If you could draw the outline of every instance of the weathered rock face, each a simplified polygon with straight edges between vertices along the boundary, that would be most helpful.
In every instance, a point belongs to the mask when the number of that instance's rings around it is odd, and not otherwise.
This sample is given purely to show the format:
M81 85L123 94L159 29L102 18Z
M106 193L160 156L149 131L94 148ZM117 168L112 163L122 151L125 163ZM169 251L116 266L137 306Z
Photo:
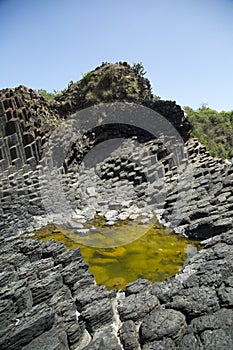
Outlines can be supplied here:
M168 195L163 216L166 221L172 221L172 217L177 211L181 214L185 211L185 216L179 224L179 229L185 233L190 237L204 239L214 236L227 231L232 228L232 191L233 169L224 166L221 160L214 160L200 143L195 139L190 139L187 144L187 148L192 171L192 194L188 204L188 209L182 202L182 190L179 194L172 190Z
M48 102L34 91L21 86L15 89L5 89L0 92L0 158L1 180L0 186L1 190L1 206L0 210L1 216L0 227L6 235L11 232L20 232L38 227L33 217L43 216L47 214L42 204L47 198L41 198L41 180L39 176L41 157L51 134L54 130L68 114L99 102L122 101L135 101L139 104L143 104L165 115L174 125L184 138L187 138L190 127L181 108L173 102L167 101L153 101L149 81L142 76L126 63L120 63L114 64L104 64L89 74L79 82L71 85L55 102ZM85 155L94 145L113 137L132 137L136 135L143 142L151 140L151 136L143 130L126 125L121 128L117 125L104 130L100 129L91 130L87 135L77 135L77 140L72 146L61 165L65 173L74 173ZM77 178L70 179L71 174L65 181L69 184L77 182ZM75 196L73 192L70 196L71 207ZM95 99L89 99L91 91ZM104 95L108 89L108 97ZM7 226L8 232L4 231Z
M153 97L149 80L145 78L136 69L132 67L126 62L119 62L114 64L108 63L104 63L93 71L86 74L79 82L75 83L71 82L68 87L63 93L63 94L56 99L57 103L57 108L64 117L81 109L103 102L110 102L126 100L131 101L140 99L144 100L152 100Z
M138 280L128 285L125 292L107 291L105 287L96 285L93 276L88 271L79 249L67 251L63 244L52 241L40 242L33 240L26 240L18 236L2 239L0 252L2 271L0 275L0 345L1 349L42 349L127 349L223 349L231 349L233 345L232 323L233 319L233 283L232 279L233 265L232 249L233 241L232 230L206 241L204 248L190 260L177 276L155 285L146 280Z
M130 349L233 349L232 321L233 289L232 273L233 269L232 248L233 240L232 221L233 209L232 168L226 168L220 160L213 159L199 142L189 136L190 126L179 106L169 101L153 101L149 81L134 72L128 64L120 63L115 65L105 64L90 73L77 84L72 84L54 103L49 103L32 90L22 87L0 91L0 167L1 171L0 192L1 203L0 212L0 261L2 269L0 275L0 349L38 349L55 350L72 349ZM79 250L66 251L64 245L55 241L45 242L24 239L15 235L20 232L30 231L62 215L66 217L70 209L76 214L77 228L82 229L82 219L91 219L96 211L102 211L108 221L113 223L116 217L126 218L132 214L130 207L160 210L162 221L191 237L207 239L204 249L190 259L177 276L153 286L147 280L139 280L128 285L125 292L107 291L105 287L96 285ZM62 171L57 174L68 201L63 203L59 199L61 188L54 192L39 175L41 167L41 156L53 131L68 114L102 101L111 102L119 100L136 102L153 109L165 116L179 132L186 143L185 150L172 138L165 140L151 137L149 133L130 126L97 128L84 135L80 134L63 162L59 163ZM122 148L115 147L112 155L83 168L79 175L79 167L85 155L102 141L118 137L129 138ZM135 140L143 145L142 150L136 153ZM192 181L192 191L187 203L183 200L190 192L190 177ZM45 205L48 198L54 205L51 211ZM181 176L184 169L192 176L187 178ZM178 164L174 161L174 154L181 155ZM122 193L115 191L121 183ZM98 179L94 188L93 179L97 175ZM178 178L181 186L177 191Z
M1 138L0 169L3 170L12 165L16 170L19 169L24 165L28 165L34 169L39 162L41 155L41 148L45 141L47 139L54 128L59 122L59 116L54 112L52 110L48 102L36 92L23 86L19 86L17 89L5 89L0 91L0 115L1 121L0 134Z
M115 64L104 63L93 71L88 73L77 83L71 83L67 89L56 99L55 107L59 114L64 118L82 109L101 103L106 103L120 101L136 102L155 111L165 117L178 131L185 141L188 139L191 128L191 124L185 116L183 111L179 105L174 101L166 101L160 100L153 96L151 86L149 80L145 78L126 62L119 62Z

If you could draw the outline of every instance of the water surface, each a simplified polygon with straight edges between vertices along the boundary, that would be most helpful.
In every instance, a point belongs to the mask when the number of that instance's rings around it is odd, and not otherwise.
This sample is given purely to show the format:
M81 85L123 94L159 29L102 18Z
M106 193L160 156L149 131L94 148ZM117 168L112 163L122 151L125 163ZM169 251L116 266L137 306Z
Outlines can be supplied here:
M85 260L89 265L89 271L93 273L97 284L103 284L109 289L124 289L127 284L139 278L146 278L153 282L159 282L176 274L183 265L187 258L194 254L200 247L197 241L192 241L165 228L157 222L146 225L140 225L137 220L132 223L124 222L119 222L105 230L102 238L101 233L101 229L106 228L104 218L98 217L88 223L87 227L96 227L93 230L93 240L88 247L88 239L85 243L85 235L78 235L71 230L67 230L61 227L51 224L35 232L35 237L45 241L53 239L63 242L67 249L80 247L83 256ZM137 229L139 238L130 243L121 246L104 248L97 247L93 247L96 235L98 242L109 239L110 241L118 234L120 238L123 235L135 235ZM142 236L141 237L141 232L145 232ZM109 238L107 236L109 231Z

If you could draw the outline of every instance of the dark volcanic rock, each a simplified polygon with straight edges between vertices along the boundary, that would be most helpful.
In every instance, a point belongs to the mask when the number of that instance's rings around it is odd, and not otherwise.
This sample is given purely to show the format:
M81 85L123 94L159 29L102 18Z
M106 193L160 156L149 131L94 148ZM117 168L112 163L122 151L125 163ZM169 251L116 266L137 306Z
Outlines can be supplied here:
M80 257L79 260L74 261L69 264L70 265L65 266L61 274L64 280L64 283L68 285L71 289L75 284L75 283L79 281L85 274L87 272L88 266L84 261L82 257Z
M145 318L142 323L140 328L140 332L142 344L156 340L161 340L166 337L176 341L180 340L185 332L187 325L186 326L185 316L181 312L170 309L157 309L159 310L154 310L147 316Z
M111 328L105 328L104 326L104 328L100 330L97 334L95 334L93 339L87 346L82 349L84 350L122 350L122 347L119 341L119 340L113 332Z
M88 304L93 302L97 300L100 300L106 298L112 298L116 296L116 292L114 291L107 291L106 287L104 286L90 285L89 287L83 288L77 293L76 304L79 310L81 310ZM76 296L76 293L72 294Z
M205 239L209 237L211 235L215 235L220 234L227 231L228 229L232 228L232 220L230 219L223 219L215 221L215 217L207 217L205 218L197 219L190 224L188 229L190 237L201 239ZM192 212L191 217L193 214Z
M224 307L233 307L233 276L231 276L225 280L218 290L218 294L220 301L221 306Z
M148 290L151 285L151 282L145 279L139 279L131 283L129 283L126 287L126 296L128 296L132 294L135 294L142 291L143 290Z
M43 279L44 280L39 280L29 286L31 291L33 300L33 304L35 305L52 297L56 291L57 291L62 287L63 283L63 282L61 274L51 273L48 277Z
M15 320L15 324L8 325L7 333L1 338L0 342L0 346L2 350L20 350L23 346L28 344L32 340L48 330L52 327L55 321L55 315L52 309L47 306L48 305L41 303L43 304L37 305L23 315L18 315L18 319ZM19 322L17 325L17 321Z
M177 292L183 288L183 287L182 283L178 280L174 278L170 278L160 283L153 285L151 293L157 297L162 303L166 303L171 300L171 299L174 294L175 296Z
M171 302L166 304L167 307L175 309L181 311L190 319L201 315L206 313L210 313L219 309L219 303L216 291L213 289L204 286L202 287L194 287L186 289L181 290L173 297Z
M222 328L226 330L232 326L233 322L233 310L229 309L224 309L224 308L220 310L219 310L214 313L198 317L192 320L188 328L188 333L195 333L199 334L205 330L211 329L209 330L220 329Z
M131 320L136 321L143 318L148 313L155 308L159 307L159 301L157 297L153 295L148 291L143 291L145 292L139 292L136 294L132 294L120 301L118 308L118 311L120 315L121 320L125 321L127 320Z
M181 350L190 349L231 349L233 346L233 334L232 330L233 318L233 311L226 309L222 309L212 314L206 315L193 319L187 329L187 333L181 341L180 346Z
M0 302L0 334L1 338L3 336L10 325L10 324L14 323L15 320L17 316L17 309L16 305L14 305L13 301L8 299L1 299Z
M26 346L21 349L23 350L69 350L68 344L67 341L67 335L65 331L56 329L56 327L53 327L52 329L42 334L38 337L32 341Z
M233 344L232 336L228 334L224 331L224 330L221 329L217 330L207 330L203 332L200 336L201 341L204 349L220 349L227 350L232 348Z
M188 350L186 349L193 350L202 350L206 348L203 348L202 344L198 336L197 337L192 334L186 334L182 339L180 343L180 345L179 349L182 350ZM212 348L213 350L217 348ZM207 350L207 348L205 349Z
M88 330L92 333L97 329L107 324L111 324L113 321L113 314L112 305L109 299L108 298L104 298L99 301L95 301L92 303L85 306L82 311L81 314L86 323L86 326Z
M136 350L169 349L233 349L232 323L233 287L233 186L233 169L225 166L221 160L213 159L198 141L190 136L191 126L180 106L171 101L154 100L149 81L140 74L138 66L132 68L125 61L113 65L106 63L89 73L79 83L73 83L51 104L33 90L21 86L15 89L0 90L0 168L1 172L0 191L0 265L0 349L5 350L75 350L79 349L102 350L132 349ZM67 251L64 244L53 241L44 242L23 239L15 234L30 232L82 206L88 207L89 199L107 210L122 207L122 202L126 199L137 203L139 208L156 205L156 209L163 209L161 219L172 228L192 238L207 239L202 250L188 259L178 275L154 285L143 278L127 285L125 294L107 291L105 287L97 286L79 249ZM42 156L52 133L67 115L98 102L128 101L127 106L147 107L160 114L172 123L181 136L180 141L172 136L155 138L150 132L131 125L98 125L83 135L77 131L77 138L66 155L62 153L70 139L62 132L52 144L52 151L63 144L57 164L61 178L61 186L55 195L49 181L41 176L41 170L48 170ZM108 157L106 163L95 169L100 179L101 199L92 188L92 173L90 169L81 178L88 187L88 197L78 193L79 167L85 156L93 147L112 138L123 138L129 141L124 150L125 156ZM127 198L121 198L118 190L118 202L112 196L114 185L117 181L123 182ZM57 200L60 189L65 191L68 204ZM135 141L142 143L145 151L136 153ZM46 210L48 200L53 203L53 208ZM150 184L150 198L145 197ZM131 154L135 157L135 163L128 158Z
M78 261L82 258L81 255L79 247L78 249L66 250L64 244L63 246L62 253L57 255L54 259L56 265L60 264L64 267L68 265L72 262L74 261ZM57 249L56 250L57 252Z
M72 288L73 292L74 297L75 296L77 295L79 291L81 291L85 288L89 286L91 286L95 285L95 282L94 277L92 273L87 272L84 276L75 283Z
M22 280L8 284L9 285L1 289L0 294L0 298L3 300L13 302L15 307L16 312L18 313L29 310L32 307L33 303L33 299L31 291L28 287L27 280Z
M173 350L177 349L177 348L174 341L169 338L164 338L166 339L151 342L151 343L144 344L142 347L142 350L165 350L170 349L168 350Z
M50 257L54 258L55 264L58 264L63 262L63 254L61 253L67 254L67 249L66 251L65 245L61 242L57 242L53 240L48 242L43 242L42 249L42 258L45 259ZM61 259L61 261L57 260L56 259L56 258ZM71 259L70 258L69 263L73 260ZM77 254L73 252L72 252L71 254ZM68 254L69 256L69 252Z
M6 266L8 267L4 269L5 271L0 273L0 286L2 287L9 284L12 281L16 281L17 277L17 275L13 267L9 265L10 266Z
M135 324L132 320L129 320L123 323L119 333L120 335L121 343L122 343L125 350L140 350L139 338L136 325Z
M41 246L38 241L32 240L24 240L24 241L20 248L20 252L21 252L28 257L31 262L37 261L38 260L42 257L42 250Z
M13 261L14 249L16 249L15 255L17 260L17 251L22 251L19 256L24 256L26 259L20 259L22 266L15 265L13 269L17 278L11 282L6 284L0 291L0 307L1 311L0 322L0 348L3 349L47 349L52 350L75 349L82 340L86 328L85 323L82 319L79 320L75 303L71 291L68 286L64 284L61 272L66 269L60 264L56 266L52 257L56 257L56 244L51 242L49 259L46 254L44 260L42 255L35 254L35 247L39 247L39 253L43 247L43 242L32 241L22 249L23 244L26 240L17 238L8 240L8 251L13 253L9 257L9 261ZM62 254L62 250L60 250L60 244L58 244L57 254ZM79 258L75 263L82 265L83 260ZM28 258L36 255L36 259L32 258L31 263ZM49 243L45 244L48 248Z

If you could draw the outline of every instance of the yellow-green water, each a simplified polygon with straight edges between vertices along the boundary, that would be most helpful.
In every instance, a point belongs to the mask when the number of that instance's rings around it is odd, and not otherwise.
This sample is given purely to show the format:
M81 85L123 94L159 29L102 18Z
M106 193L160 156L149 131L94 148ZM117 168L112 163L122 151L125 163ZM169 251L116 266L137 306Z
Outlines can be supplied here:
M91 242L92 247L88 246L88 239L85 243L86 236L81 237L73 232L51 224L35 232L35 237L46 241L52 239L63 242L68 249L80 247L83 256L85 260L89 265L89 271L93 273L97 284L103 284L109 289L125 289L125 285L139 278L146 278L153 282L159 282L177 273L187 259L189 253L200 248L197 241L192 241L165 228L157 222L152 225L139 225L137 221L133 223L121 222L103 231L106 231L101 239L108 243L106 238L108 234L112 245L113 239L120 230L120 235L130 235L135 236L135 232L140 231L137 235L139 238L130 243L121 246L105 248L99 248L93 247L95 239ZM93 238L96 234L97 244L100 240L101 232L105 225L103 218L96 218L88 225L98 227L93 232ZM141 235L142 231L146 233Z

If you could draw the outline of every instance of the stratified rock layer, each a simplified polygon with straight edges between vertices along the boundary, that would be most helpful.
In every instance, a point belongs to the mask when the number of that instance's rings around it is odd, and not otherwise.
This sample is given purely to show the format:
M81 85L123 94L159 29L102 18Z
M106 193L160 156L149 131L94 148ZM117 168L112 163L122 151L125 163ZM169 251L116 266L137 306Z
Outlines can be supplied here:
M4 350L23 350L44 349L49 350L80 349L123 349L233 349L232 325L233 321L233 259L232 255L233 171L219 160L213 159L199 142L189 136L190 126L180 107L172 101L154 101L148 80L133 72L127 63L120 63L113 65L105 64L89 74L79 83L71 84L55 102L49 103L34 91L21 86L15 89L0 90L0 167L1 171L0 192L1 207L0 236L0 348ZM128 285L125 292L108 291L105 287L97 285L78 249L67 251L64 245L55 241L43 242L24 239L17 234L27 231L31 231L50 221L67 218L71 220L74 212L77 219L90 218L101 209L110 223L116 215L126 216L124 201L149 211L156 209L164 223L190 237L205 239L204 248L190 259L178 275L154 286L147 280L139 280ZM119 128L115 125L96 128L85 135L77 134L77 139L62 162L58 159L61 171L55 174L60 180L60 186L55 192L51 188L51 184L40 176L43 154L53 132L69 114L99 102L113 102L119 100L146 106L160 113L170 121L182 137L185 147L172 137L166 140L152 137L149 133L129 125ZM80 168L84 156L94 147L112 137L128 139L121 148L115 147L113 153L95 164ZM58 201L62 191L66 194L67 201ZM135 141L144 145L137 153ZM83 228L81 222L76 221L77 229ZM98 176L94 188L93 183L94 176ZM175 156L180 158L178 163L173 161ZM55 142L66 142L61 137ZM121 187L121 192L113 192ZM133 162L129 155L135 156ZM46 201L53 203L52 208Z
M107 291L105 287L96 285L92 274L88 273L88 267L81 255L79 249L67 251L63 244L52 241L46 242L39 242L35 240L27 240L17 236L1 239L1 246L0 303L1 312L0 325L0 349L37 349L39 344L41 349L121 349L152 349L157 348L168 349L231 349L233 345L232 323L233 319L233 286L232 275L233 267L232 230L206 241L204 248L189 261L177 276L155 285L145 280L138 280L128 285L125 292Z

